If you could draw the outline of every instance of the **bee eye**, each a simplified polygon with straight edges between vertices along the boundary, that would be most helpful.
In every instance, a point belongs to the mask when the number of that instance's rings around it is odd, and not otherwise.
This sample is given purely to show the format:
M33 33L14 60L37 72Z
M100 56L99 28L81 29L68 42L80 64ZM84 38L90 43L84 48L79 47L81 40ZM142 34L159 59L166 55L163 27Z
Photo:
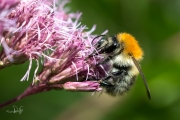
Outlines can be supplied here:
M99 42L99 44L102 44L104 41L104 39L101 39Z
M112 52L119 47L119 44L117 42L116 37L112 36L111 38L112 42L108 44L105 48L105 52L107 53L111 53Z
M97 44L97 48L101 47L105 40L104 39L100 39L102 40L99 40Z
M110 53L114 51L117 47L117 44L115 43L110 46L107 46L105 49L106 54L107 53Z

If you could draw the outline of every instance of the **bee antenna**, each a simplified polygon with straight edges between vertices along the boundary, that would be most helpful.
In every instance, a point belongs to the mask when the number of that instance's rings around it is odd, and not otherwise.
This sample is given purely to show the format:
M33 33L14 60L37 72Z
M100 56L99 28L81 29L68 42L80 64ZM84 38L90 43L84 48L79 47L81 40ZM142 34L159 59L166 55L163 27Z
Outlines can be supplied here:
M144 84L146 88L148 98L151 100L151 98L150 89L149 89L147 81L141 69L139 64L133 56L132 59L139 72L140 73L143 80Z
M91 44L93 44L94 40L100 37L105 36L107 35L98 35L100 36L96 36L92 41Z

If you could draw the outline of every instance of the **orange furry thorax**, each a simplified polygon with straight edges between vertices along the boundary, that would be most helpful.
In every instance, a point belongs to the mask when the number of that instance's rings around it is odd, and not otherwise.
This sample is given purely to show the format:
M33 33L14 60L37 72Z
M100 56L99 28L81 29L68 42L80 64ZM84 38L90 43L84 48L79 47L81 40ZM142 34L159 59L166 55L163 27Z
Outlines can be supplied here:
M120 33L118 34L117 35L117 39L120 44L123 44L124 48L124 50L125 54L130 55L132 55L135 59L139 61L140 60L143 58L143 52L139 45L137 40L130 34L126 33Z

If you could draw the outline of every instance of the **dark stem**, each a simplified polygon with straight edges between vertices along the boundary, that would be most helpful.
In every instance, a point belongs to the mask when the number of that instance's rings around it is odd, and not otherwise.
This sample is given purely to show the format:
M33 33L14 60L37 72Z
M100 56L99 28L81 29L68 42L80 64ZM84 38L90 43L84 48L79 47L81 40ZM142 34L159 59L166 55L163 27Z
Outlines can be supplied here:
M51 90L52 89L63 89L62 85L60 84L51 85L47 84L40 84L38 85L30 85L23 93L16 97L4 103L0 104L0 108L4 107L10 104L20 100L23 98L27 97L27 96L42 92Z

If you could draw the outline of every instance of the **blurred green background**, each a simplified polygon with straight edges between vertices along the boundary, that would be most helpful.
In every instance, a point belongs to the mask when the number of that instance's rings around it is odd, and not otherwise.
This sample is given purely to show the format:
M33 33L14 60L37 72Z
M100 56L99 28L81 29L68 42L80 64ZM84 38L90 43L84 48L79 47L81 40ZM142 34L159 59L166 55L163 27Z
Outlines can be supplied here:
M135 85L133 87L126 95L116 98L105 95L105 93L97 93L93 96L89 93L75 93L63 91L53 91L37 94L26 98L1 109L0 110L0 119L4 120L7 119L17 120L22 119L30 120L34 119L53 120L60 120L58 119L67 120L158 120L162 119L167 120L180 120L180 0L167 1L165 0L107 0L73 0L68 5L73 12L79 11L83 13L81 19L82 24L87 25L90 29L95 23L97 26L96 31L93 33L98 35L107 29L109 35L113 35L119 32L127 32L135 36L144 50L145 54L144 59L141 64L144 73L148 81L152 96L152 100L148 100L144 86L140 76L138 78ZM0 71L0 103L4 102L14 97L23 92L30 83L30 81L19 82L19 81L25 73L29 64L26 63L18 66L13 66ZM23 110L22 114L7 113L6 110L13 110L13 104L18 107L23 106Z

